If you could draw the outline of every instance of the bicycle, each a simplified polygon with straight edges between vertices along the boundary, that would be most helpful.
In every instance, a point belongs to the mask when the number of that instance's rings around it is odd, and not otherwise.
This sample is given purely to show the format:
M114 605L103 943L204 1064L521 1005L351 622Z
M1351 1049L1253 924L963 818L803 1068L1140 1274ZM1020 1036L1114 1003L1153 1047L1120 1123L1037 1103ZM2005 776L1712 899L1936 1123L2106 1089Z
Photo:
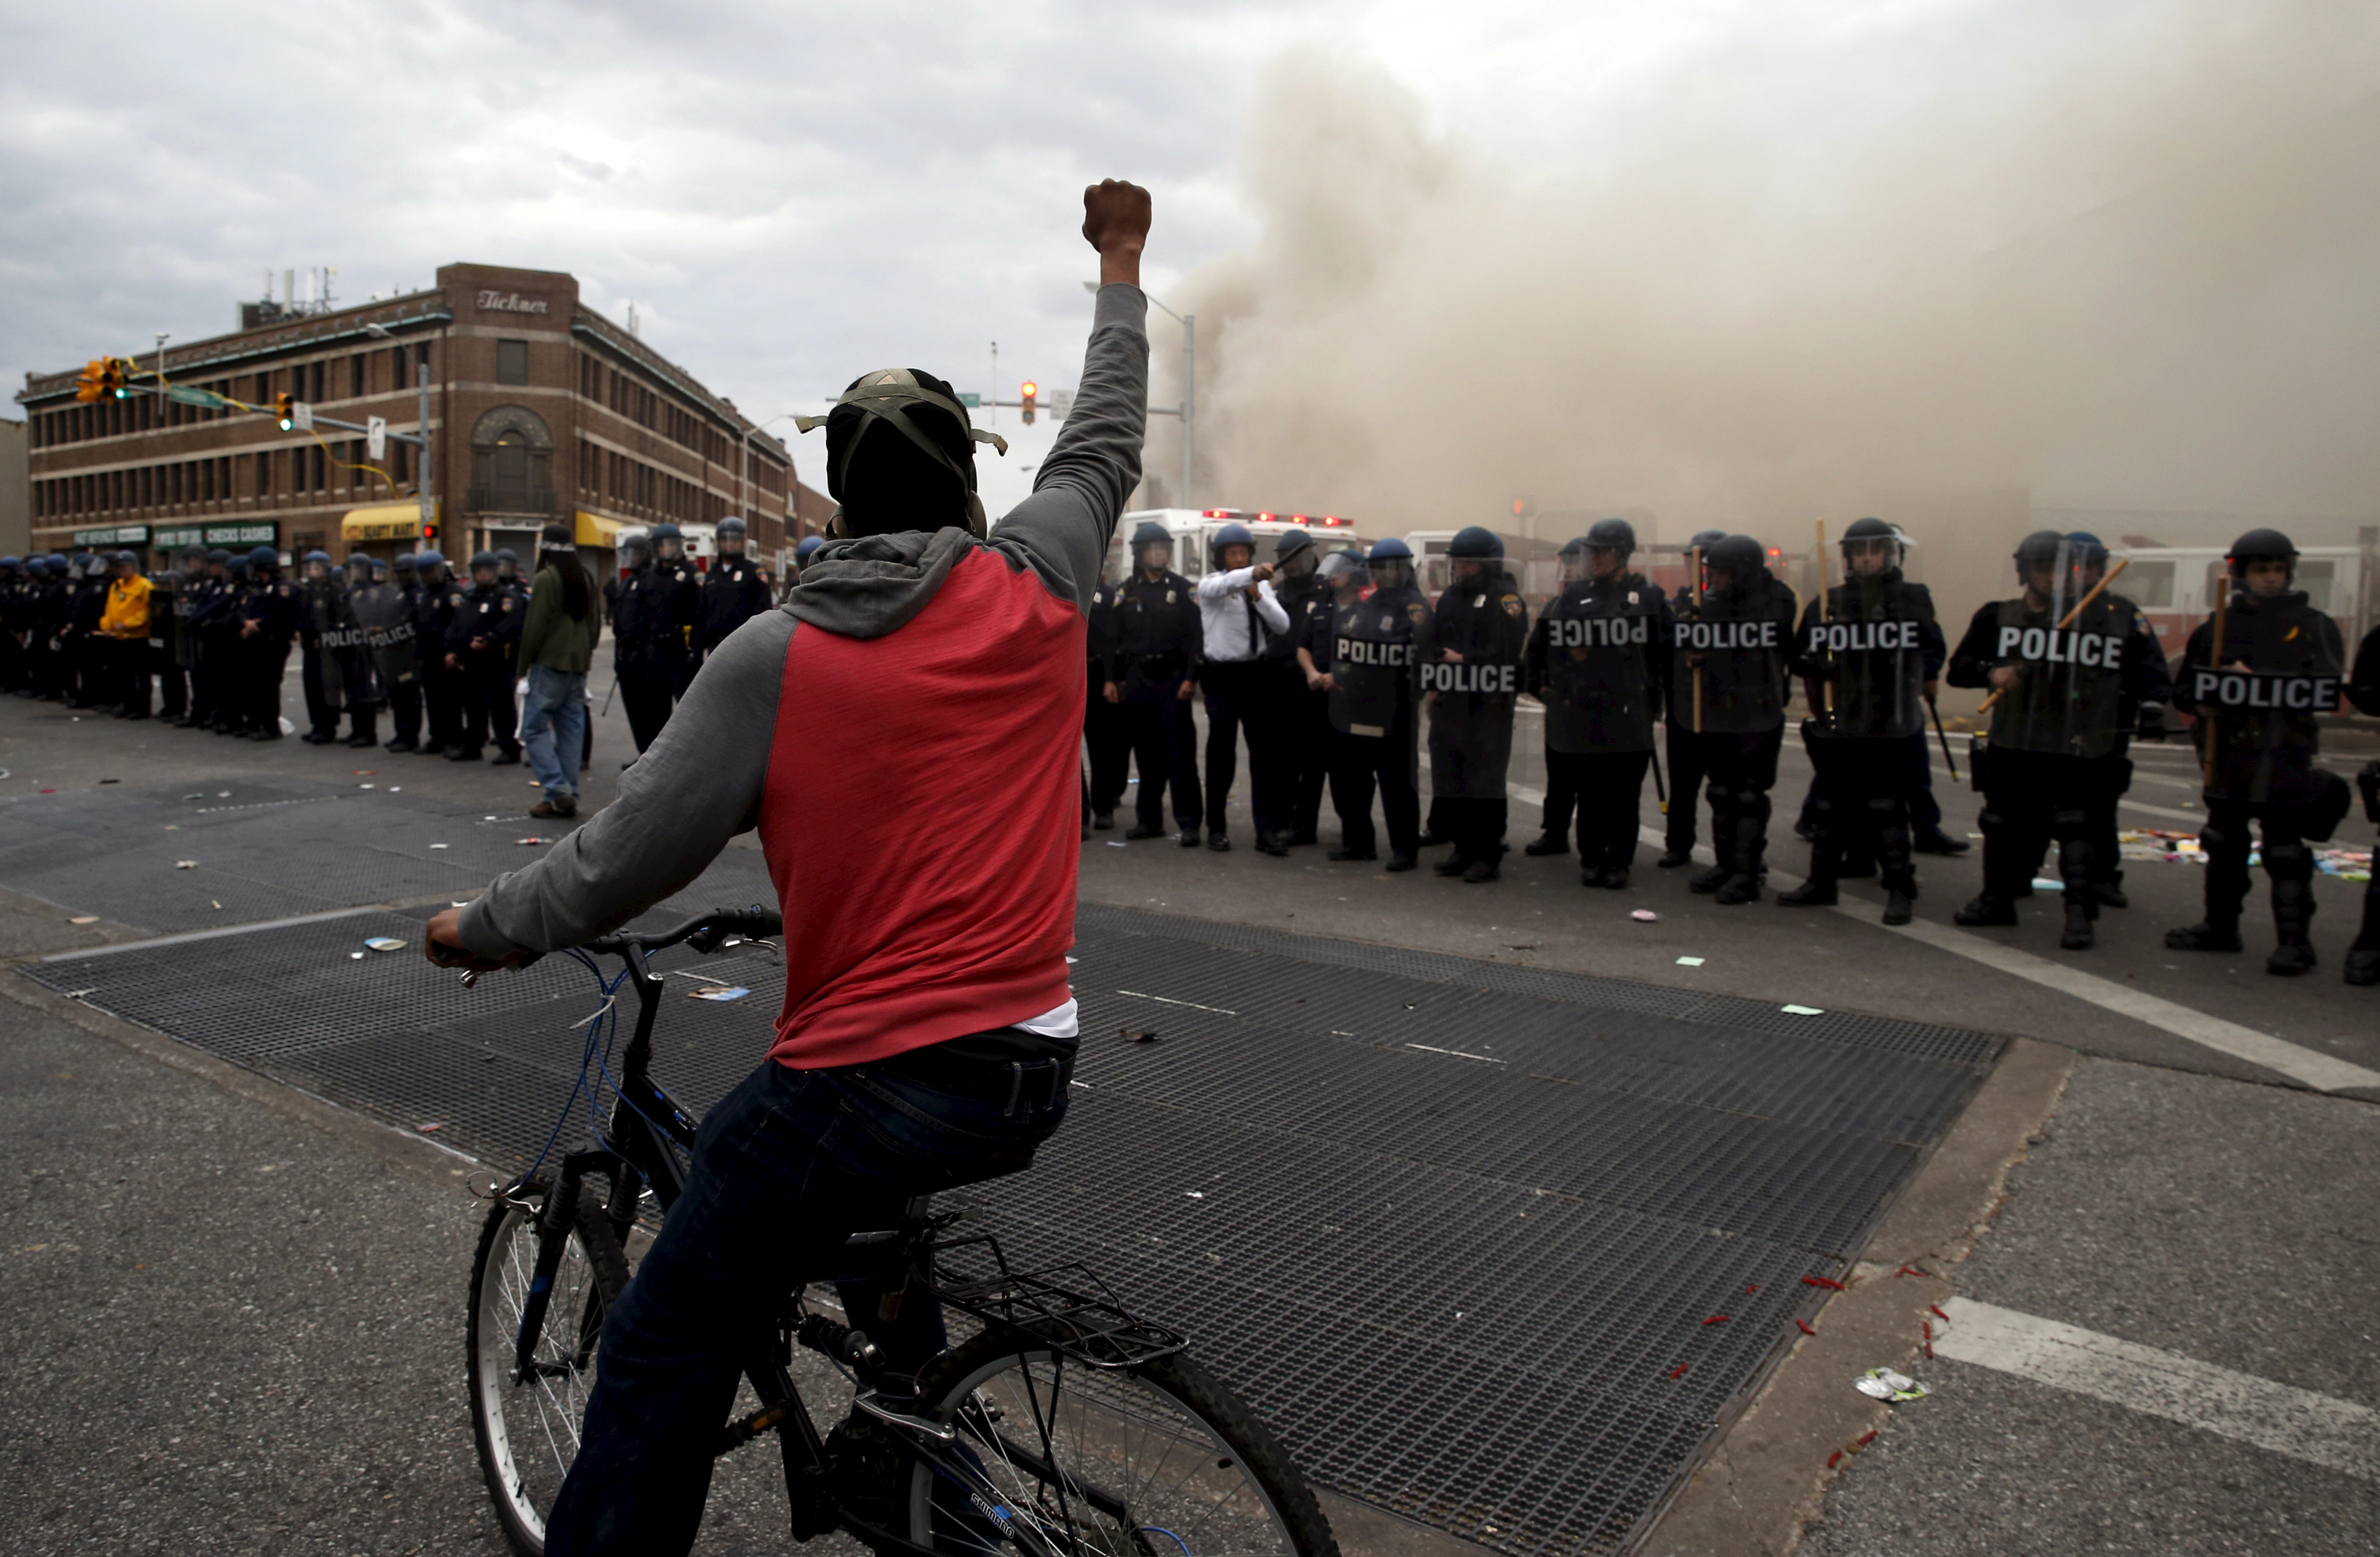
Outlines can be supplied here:
M1272 1434L1186 1351L1184 1336L1133 1316L1081 1265L1014 1271L990 1234L953 1235L964 1212L937 1212L929 1195L909 1201L895 1225L853 1233L843 1246L850 1269L819 1272L814 1281L861 1281L969 1315L981 1328L924 1365L906 1398L865 1384L880 1357L863 1330L812 1310L797 1288L744 1368L760 1408L722 1424L715 1453L723 1456L767 1434L779 1437L795 1540L843 1530L887 1557L981 1557L1008 1549L1028 1557L1338 1557L1329 1526L1311 1491ZM468 1385L483 1477L510 1544L525 1557L543 1557L543 1521L573 1458L603 1319L629 1279L625 1243L650 1195L664 1217L686 1186L678 1153L691 1151L698 1124L648 1074L663 980L648 957L682 942L706 956L735 942L781 933L779 916L760 907L712 911L658 934L614 933L574 949L604 987L565 1116L587 1092L594 1137L544 1171L561 1124L528 1173L498 1188L474 1258L467 1330ZM822 1435L788 1370L798 1344L856 1376L852 1413ZM632 979L639 1007L633 1037L613 1077L608 1040L621 980ZM593 956L620 955L626 970L607 981Z

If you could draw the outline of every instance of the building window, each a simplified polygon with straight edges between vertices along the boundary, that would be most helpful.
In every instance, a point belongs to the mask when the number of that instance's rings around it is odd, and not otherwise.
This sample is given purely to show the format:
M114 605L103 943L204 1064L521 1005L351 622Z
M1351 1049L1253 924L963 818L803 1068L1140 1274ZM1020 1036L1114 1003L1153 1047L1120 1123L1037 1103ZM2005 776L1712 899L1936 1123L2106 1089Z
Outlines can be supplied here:
M499 339L496 344L496 383L505 385L525 385L528 383L528 343L525 340Z

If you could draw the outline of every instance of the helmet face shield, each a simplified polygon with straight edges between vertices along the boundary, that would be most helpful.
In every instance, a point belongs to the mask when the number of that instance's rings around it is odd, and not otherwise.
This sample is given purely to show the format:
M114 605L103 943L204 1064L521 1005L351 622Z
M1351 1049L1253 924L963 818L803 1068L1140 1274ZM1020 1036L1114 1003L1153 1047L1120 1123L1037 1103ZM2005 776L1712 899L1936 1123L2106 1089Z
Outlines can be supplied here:
M1172 555L1172 541L1169 539L1152 539L1139 543L1134 550L1135 566L1152 573L1161 571L1169 566Z
M1842 550L1847 570L1855 577L1873 577L1890 570L1897 564L1899 546L1888 538L1863 538L1845 540Z
M1412 587L1415 577L1413 561L1408 557L1376 558L1368 566L1373 581L1381 589L1402 589Z
M631 570L645 566L651 562L653 554L651 543L642 536L624 540L619 548L621 563Z

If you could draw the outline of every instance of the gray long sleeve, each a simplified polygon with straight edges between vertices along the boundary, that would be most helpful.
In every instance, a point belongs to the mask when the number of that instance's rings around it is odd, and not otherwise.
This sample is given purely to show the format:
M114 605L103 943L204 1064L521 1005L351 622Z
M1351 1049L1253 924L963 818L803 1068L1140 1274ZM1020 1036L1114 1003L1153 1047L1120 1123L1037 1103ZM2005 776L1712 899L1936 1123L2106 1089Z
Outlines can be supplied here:
M653 745L623 774L619 797L530 866L501 877L461 912L460 931L464 945L482 956L556 950L607 932L685 887L709 867L735 834L757 826L795 617L781 609L747 620L711 653Z
M1117 519L1140 479L1147 418L1148 346L1146 332L1147 298L1137 286L1113 283L1099 289L1079 389L1064 427L1037 474L1034 493L997 523L990 544L1036 572L1056 592L1085 609L1098 579Z

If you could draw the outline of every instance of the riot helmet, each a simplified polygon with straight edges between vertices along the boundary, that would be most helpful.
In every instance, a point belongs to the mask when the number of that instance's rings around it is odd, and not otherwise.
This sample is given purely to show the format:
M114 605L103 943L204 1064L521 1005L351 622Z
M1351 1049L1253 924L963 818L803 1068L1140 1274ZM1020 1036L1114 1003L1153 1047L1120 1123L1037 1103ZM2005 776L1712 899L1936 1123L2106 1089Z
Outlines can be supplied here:
M622 537L618 547L621 566L632 572L643 569L652 565L654 552L653 543L649 534L638 533Z
M14 575L20 566L20 560L15 554L0 555L0 571Z
M2293 586L2295 566L2300 553L2289 537L2276 529L2259 527L2238 537L2226 557L2231 579L2253 594L2270 596L2283 593ZM2277 576L2270 567L2251 570L2253 563L2281 564L2281 570Z
M375 555L369 559L370 581L376 585L385 583L388 578L388 564L382 559Z
M1900 569L1906 548L1905 538L1896 527L1876 517L1863 517L1847 526L1839 543L1847 582L1859 578L1886 578Z
M123 569L126 578L140 571L140 558L136 553L128 550L122 550L112 554L110 564L115 567Z
M1458 581L1472 580L1489 576L1495 571L1491 565L1500 563L1504 554L1502 540L1492 531L1478 526L1470 526L1459 530L1450 542L1447 553L1451 561L1452 578Z
M2052 529L2033 531L2022 539L2012 554L2016 578L2021 588L2044 597L2056 596L2065 559L2069 554L2067 537Z
M1362 553L1352 549L1331 552L1318 566L1318 574L1342 600L1354 599L1368 580L1367 566Z
M1572 538L1562 545L1557 553L1564 583L1582 582L1589 577L1588 566L1589 541L1585 536Z
M370 583L373 559L366 553L357 552L350 553L343 566L350 587L361 587Z
M2079 530L2066 534L2064 538L2070 548L2070 555L2081 566L2103 566L2109 560L2109 551L2104 541L2093 532Z
M254 571L251 553L230 556L226 566L227 574L235 582L243 583L249 581Z
M1721 592L1742 593L1750 589L1757 578L1766 573L1765 553L1758 541L1747 535L1728 535L1708 546L1703 553L1705 571L1712 577L1709 588Z
M332 569L332 560L326 553L315 549L306 553L302 560L302 569L305 577L310 580L319 580L328 578ZM255 560L251 552L251 564Z
M418 578L427 586L434 587L442 582L446 570L446 563L443 553L435 551L423 551L413 558Z
M797 543L795 553L797 566L807 565L814 554L824 547L825 541L822 537L813 535L805 537Z
M1210 541L1209 566L1214 569L1229 571L1253 564L1255 553L1255 539L1252 531L1244 524L1233 522L1223 525L1215 531ZM1232 547L1245 548L1246 555L1235 564L1228 558Z
M1136 569L1152 574L1162 572L1171 563L1173 542L1170 530L1160 522L1150 520L1137 526L1132 537L1133 564Z
M204 558L210 566L227 566L233 559L232 554L227 549L217 548L207 551Z
M654 525L649 532L657 560L663 563L674 562L682 556L684 550L683 534L678 525L667 522Z
M720 520L715 529L715 542L719 555L722 558L742 556L746 551L747 532L746 521L740 517L729 517Z
M401 584L412 581L416 574L417 563L413 553L398 553L391 566L392 570L398 578Z
M496 582L499 577L499 559L496 552L482 550L472 554L468 565L471 577L475 584L487 585Z
M195 578L202 574L209 561L209 553L206 548L192 542L182 547L177 553L177 566L186 578Z
M1397 538L1386 538L1375 543L1367 559L1367 567L1373 582L1381 590L1412 588L1415 580L1413 554L1407 543Z
M1623 564L1637 548L1637 540L1632 525L1622 518L1613 517L1597 521L1590 527L1585 541L1591 549L1613 551Z
M252 573L265 573L277 572L280 566L279 553L270 545L259 544L249 551L248 559ZM322 558L327 564L327 555Z
M1320 560L1320 554L1310 531L1301 525L1281 533L1276 539L1276 566L1281 577L1291 580L1302 579L1314 573Z
M511 548L497 548L493 553L499 579L508 584L517 582L519 575L519 561L516 553Z
M1689 541L1689 549L1699 549L1706 553L1709 549L1727 538L1727 531L1716 529L1708 529L1695 532Z

